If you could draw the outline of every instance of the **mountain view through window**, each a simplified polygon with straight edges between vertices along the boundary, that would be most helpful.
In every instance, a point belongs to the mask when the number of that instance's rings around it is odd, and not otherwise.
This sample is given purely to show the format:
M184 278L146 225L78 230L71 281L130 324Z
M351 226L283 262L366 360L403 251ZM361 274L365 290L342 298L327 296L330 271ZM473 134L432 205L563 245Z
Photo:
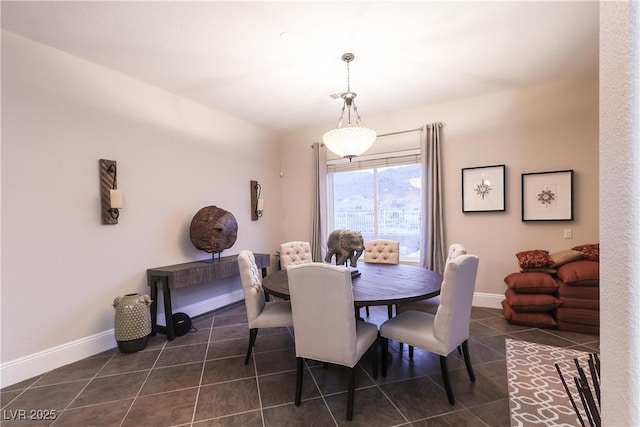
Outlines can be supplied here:
M385 239L400 241L400 257L406 259L418 259L420 252L421 191L421 164L410 164L399 166L374 168L354 171L335 172L331 174L333 201L332 229L346 229L360 231L365 241L375 239Z

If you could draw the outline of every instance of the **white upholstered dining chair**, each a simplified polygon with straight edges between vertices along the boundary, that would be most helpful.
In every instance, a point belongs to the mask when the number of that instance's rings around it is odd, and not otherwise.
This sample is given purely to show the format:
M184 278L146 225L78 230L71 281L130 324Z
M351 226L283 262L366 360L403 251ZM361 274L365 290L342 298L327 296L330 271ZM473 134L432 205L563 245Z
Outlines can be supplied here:
M265 293L262 287L262 278L261 271L256 264L254 254L248 250L242 250L237 257L243 291L245 304L250 335L248 348L244 364L248 364L257 335L258 328L281 327L288 327L293 325L290 301L266 301Z
M399 264L400 246L398 241L383 239L376 239L365 242L364 263L383 264ZM391 318L393 313L392 305L388 305L388 317ZM370 314L368 306L365 306L367 317Z
M397 305L396 310L398 314L404 311L415 310L435 314L440 302L440 296L426 299ZM449 245L448 254L445 264L459 256L468 253L463 245L456 243Z
M471 381L475 383L475 376L470 362L468 345L471 310L478 265L478 257L474 255L462 255L453 259L446 264L440 297L440 304L435 314L411 310L403 312L383 323L380 327L382 354L382 377L386 376L387 369L388 339L396 340L438 354L440 358L441 371L445 388L449 402L453 405L455 401L448 374L447 363L447 357L456 347L461 346L466 367Z
M289 265L297 265L297 264L313 262L310 244L309 242L301 241L291 241L280 244L280 265L281 269L286 270Z
M356 320L354 313L354 302L351 277L349 268L322 263L306 263L287 267L287 271L294 327L295 347L297 362L295 405L301 405L301 397L304 359L310 359L330 364L336 364L350 368L347 398L347 420L352 420L355 383L355 370L357 363L369 348L374 352L373 363L373 377L377 378L377 342L378 330L376 325Z
M435 296L435 297L397 305L396 308L396 312L400 313L404 311L415 310L435 314L440 303L440 296ZM449 246L447 258L445 264L461 255L468 254L464 246L458 243L454 243ZM411 345L408 350L411 358L413 354L413 347ZM403 348L403 343L400 343L400 352ZM461 355L462 349L460 347L458 350Z
M395 264L399 264L399 242L385 239L377 239L375 240L370 240L365 242L364 261L368 263Z

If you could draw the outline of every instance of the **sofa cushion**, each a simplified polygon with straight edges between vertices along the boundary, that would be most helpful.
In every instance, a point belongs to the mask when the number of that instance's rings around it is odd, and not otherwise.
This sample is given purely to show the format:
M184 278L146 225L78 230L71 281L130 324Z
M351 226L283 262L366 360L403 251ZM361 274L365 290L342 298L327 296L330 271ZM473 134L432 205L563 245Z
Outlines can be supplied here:
M523 251L516 253L520 268L533 268L550 267L553 263L548 251L544 250L529 250L527 251Z
M557 252L550 254L550 256L553 260L553 264L550 268L557 268L565 264L570 262L579 260L584 258L584 253L580 251L571 249Z
M576 298L594 300L599 300L599 286L576 286L570 285L560 282L558 289L558 295L560 299L567 298Z
M561 307L564 308L580 309L593 310L599 310L599 299L594 299L572 298L565 298L560 298L561 302Z
M574 332L585 334L599 335L600 331L599 329L599 325L589 325L580 323L561 321L563 320L557 320L558 326L557 326L559 330Z
M589 325L599 325L599 310L578 309L564 308L558 308L556 314L557 319L562 321L567 322L579 323Z
M529 294L517 293L514 289L510 288L505 292L505 296L512 309L518 312L533 312L550 311L561 305L561 300L550 294Z
M519 271L524 272L540 272L544 273L553 274L557 273L557 269L549 267L543 267L539 268L524 268Z
M542 294L550 294L556 292L560 284L554 277L549 274L540 272L517 272L509 275L504 279L505 283L512 289L519 293Z
M587 260L578 260L580 261L575 261L559 266L557 275L562 282L575 286L599 286L599 262Z
M547 327L553 327L557 325L557 323L551 312L529 312L521 313L513 310L506 299L502 301L503 311L505 319L514 324L544 328Z
M590 244L580 245L571 249L583 252L585 256L585 259L592 261L599 261L599 243L597 244Z

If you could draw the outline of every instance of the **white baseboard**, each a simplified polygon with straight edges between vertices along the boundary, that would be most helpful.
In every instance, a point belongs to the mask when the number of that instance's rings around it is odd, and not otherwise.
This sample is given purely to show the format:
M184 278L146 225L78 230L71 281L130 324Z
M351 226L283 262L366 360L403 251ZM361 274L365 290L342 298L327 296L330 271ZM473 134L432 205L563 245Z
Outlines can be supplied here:
M114 328L96 334L63 344L26 356L0 364L0 389L34 377L60 367L86 358L113 348L117 345L114 334ZM172 308L174 312L183 312L192 317L212 311L243 299L243 290L238 290L203 301L183 307ZM158 313L159 323L164 323L164 313Z
M487 308L502 309L501 301L505 299L504 294L498 294L480 293L476 292L474 294L472 306Z
M49 371L68 364L107 350L115 346L114 328L106 331L63 344L32 354L3 363L0 367L0 387L3 388L42 374Z

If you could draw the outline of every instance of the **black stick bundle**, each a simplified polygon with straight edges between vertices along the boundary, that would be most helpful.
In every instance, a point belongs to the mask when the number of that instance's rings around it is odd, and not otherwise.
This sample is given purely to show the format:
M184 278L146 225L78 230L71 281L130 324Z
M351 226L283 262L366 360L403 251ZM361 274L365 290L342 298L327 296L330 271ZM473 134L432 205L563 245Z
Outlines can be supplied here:
M589 354L588 368L590 373L591 380L594 390L593 392L584 370L581 366L577 358L574 360L578 373L578 377L574 377L574 381L585 413L591 427L601 427L600 406L600 401L601 397L600 392L600 361L597 354ZM586 427L584 421L566 382L558 364L556 362L555 366L569 399L582 427Z

